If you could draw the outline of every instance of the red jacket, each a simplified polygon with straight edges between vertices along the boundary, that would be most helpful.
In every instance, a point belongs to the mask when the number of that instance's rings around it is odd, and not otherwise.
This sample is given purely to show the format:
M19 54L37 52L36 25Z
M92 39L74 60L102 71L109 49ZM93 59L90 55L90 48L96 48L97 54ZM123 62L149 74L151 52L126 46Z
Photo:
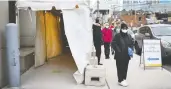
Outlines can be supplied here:
M108 28L112 28L111 29L115 27L112 25Z
M102 37L104 42L106 42L111 43L112 41L112 29L108 28L103 28L102 33Z

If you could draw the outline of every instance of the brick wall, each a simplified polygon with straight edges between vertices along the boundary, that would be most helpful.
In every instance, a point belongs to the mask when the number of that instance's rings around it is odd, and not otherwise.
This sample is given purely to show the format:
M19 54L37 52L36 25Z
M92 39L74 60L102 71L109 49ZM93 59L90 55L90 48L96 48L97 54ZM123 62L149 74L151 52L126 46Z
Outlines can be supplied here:
M143 15L135 15L137 16L133 15L132 16L130 15L124 15L120 17L122 18L121 19L125 21L129 26L131 26L131 22L133 22L132 26L133 24L133 27L141 26L139 25L143 24L143 25L147 23L146 21L146 17ZM139 21L139 17L141 17L141 21Z

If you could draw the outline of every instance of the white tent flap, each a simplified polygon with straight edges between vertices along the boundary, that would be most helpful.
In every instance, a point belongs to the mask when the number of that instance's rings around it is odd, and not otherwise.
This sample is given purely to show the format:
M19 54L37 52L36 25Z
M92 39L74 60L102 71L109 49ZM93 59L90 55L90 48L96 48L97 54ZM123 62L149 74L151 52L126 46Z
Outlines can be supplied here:
M88 51L92 50L91 49L92 43L91 45L92 41L91 34L92 36L92 34L88 25L88 28L86 24L89 24L89 20L86 19L89 18L89 15L85 15L89 13L87 10L83 9L76 9L74 10L63 10L64 23L65 27L65 31L68 41L72 54L73 57L76 63L78 69L81 74L84 72L84 68L85 68L88 62L87 59L87 55Z

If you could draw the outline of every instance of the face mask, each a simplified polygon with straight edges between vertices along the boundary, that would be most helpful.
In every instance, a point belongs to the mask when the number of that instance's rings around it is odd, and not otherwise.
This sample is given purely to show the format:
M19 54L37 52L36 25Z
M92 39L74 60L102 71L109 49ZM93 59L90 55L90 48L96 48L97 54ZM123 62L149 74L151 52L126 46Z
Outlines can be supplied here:
M122 31L123 33L127 33L128 30L124 29Z
M106 26L106 28L109 28L109 26Z

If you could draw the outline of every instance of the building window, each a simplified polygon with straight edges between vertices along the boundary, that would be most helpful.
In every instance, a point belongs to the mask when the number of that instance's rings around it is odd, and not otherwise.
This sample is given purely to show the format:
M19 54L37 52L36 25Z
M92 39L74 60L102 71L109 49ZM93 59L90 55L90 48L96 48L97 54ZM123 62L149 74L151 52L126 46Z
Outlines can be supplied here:
M142 21L142 17L139 17L139 21Z

